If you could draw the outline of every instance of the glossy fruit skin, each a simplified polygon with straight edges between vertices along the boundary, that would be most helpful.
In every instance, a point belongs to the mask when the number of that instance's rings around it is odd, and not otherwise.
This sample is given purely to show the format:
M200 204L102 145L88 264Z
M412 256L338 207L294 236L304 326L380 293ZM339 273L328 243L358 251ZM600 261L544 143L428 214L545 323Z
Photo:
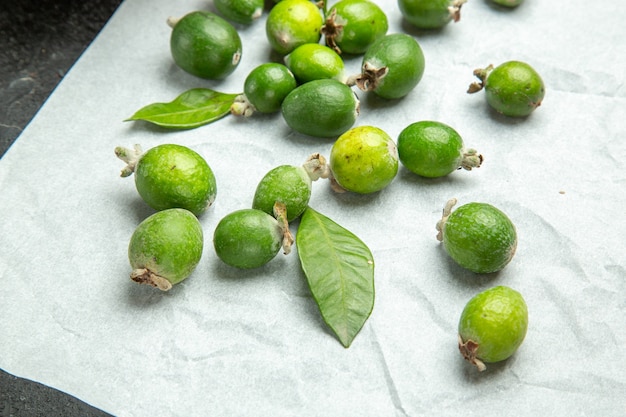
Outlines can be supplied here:
M497 286L482 292L473 297L465 306L460 318L458 328L460 350L466 358L471 361L475 358L482 362L490 363L502 361L513 355L519 348L526 336L528 324L528 309L525 301L521 294L517 291L505 286ZM471 353L463 349L471 345ZM481 371L480 364L475 363Z
M238 33L234 27L227 21L213 13L200 11L196 11L183 16L175 25L172 30L170 40L170 48L172 56L178 66L189 73L202 78L219 80L225 78L235 70L240 62L242 51L242 44Z
M293 90L284 100L282 106L282 114L287 125L297 132L314 137L337 137L354 125L359 113L359 101L350 87L336 80L328 79L310 81Z
M197 215L202 214L215 200L217 191L216 180L212 170L204 158L196 152L185 146L174 144L163 144L152 148L145 152L140 158L135 169L135 184L138 192L145 202L155 210L162 210L172 208L184 208Z
M284 99L297 85L296 79L291 71L284 65L277 63L266 63L260 65L251 71L244 83L244 94L257 111L264 113L271 113L278 112Z
M328 14L334 17L334 23L338 26L332 42L326 42L330 45L334 44L342 53L351 54L362 54L377 40L384 36L388 30L388 20L386 15L380 7L372 1L366 0L341 0L333 5Z
M363 58L361 71L366 72L369 67L379 69L385 67L389 68L387 74L379 80L373 91L378 96L388 99L395 99L403 97L415 88L422 78L425 67L425 59L421 48L415 39L409 35L400 33L387 35L377 41L368 49Z
M310 43L318 43L321 38L320 29L323 24L323 19L319 8L312 2L308 0L282 0L272 7L268 15L266 22L266 36L272 48L280 54L285 55L290 53L297 47L303 44Z
M173 285L180 282L189 276L199 263L203 250L203 233L201 225L195 215L187 210L174 208L157 212L144 220L137 226L130 240L128 251L129 260L133 269L145 269L166 279Z
M412 172L423 177L435 178L447 175L459 168L463 157L463 141L460 135L451 127L442 123L434 121L421 121L412 124L403 129L398 137L397 143L400 162Z
M250 24L261 16L264 8L264 0L214 0L214 4L219 13L227 19L233 22L243 24Z
M287 211L287 220L290 222L299 217L307 207L311 196L312 181L305 169L301 166L281 165L270 170L261 180L257 186L253 199L252 208L261 210L273 216L274 204L280 202L285 204Z
M344 63L341 57L335 51L328 47L320 44L312 43L307 43L299 46L285 57L285 64L293 73L298 83L303 84L307 82L322 79L335 79L342 82L344 76Z
M359 126L349 130L338 138L332 147L329 162L333 177L343 189L362 194L367 194L382 190L395 178L398 170L398 154L396 145L389 135L381 129L371 126Z
M251 269L265 265L277 255L282 245L283 229L275 218L261 210L251 209L241 209L226 215L218 224L214 232L213 242L217 256L228 265L243 269Z
M494 3L501 6L510 7L515 7L523 3L523 0L490 0Z
M541 103L545 95L545 86L541 77L531 66L526 63L518 61L509 61L500 65L489 72L484 85L487 101L491 107L498 112L510 117L524 117L530 115Z
M440 28L446 25L453 19L449 9L453 5L453 0L398 0L398 5L403 16L406 20L414 26L420 29L435 29Z
M504 212L487 203L472 202L461 206L452 212L442 226L443 244L448 254L461 266L469 270L480 274L496 272L504 268L511 260L515 253L517 245L517 233L514 225Z

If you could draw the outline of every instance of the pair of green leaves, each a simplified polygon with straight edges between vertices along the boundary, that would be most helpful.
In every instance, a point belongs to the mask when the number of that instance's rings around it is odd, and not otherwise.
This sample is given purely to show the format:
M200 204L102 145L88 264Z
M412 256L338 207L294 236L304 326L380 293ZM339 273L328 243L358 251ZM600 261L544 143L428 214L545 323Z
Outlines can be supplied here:
M348 348L361 329L373 310L375 293L374 288L374 264L373 257L368 247L355 235L332 220L309 207L302 215L296 238L296 245L301 264L313 296L327 325L332 329L344 347Z
M372 312L374 303L374 264L372 255L368 247L355 235L332 220L308 207L302 215L296 238L300 261L312 294L318 306L323 319L336 335L344 347L348 348ZM215 121L227 115L237 94L228 94L202 88L197 88L186 91L171 102L150 104L137 111L129 120L143 120L162 127L178 129L192 129Z
M172 101L165 103L154 103L146 106L137 111L134 115L127 119L127 121L134 121L141 120L149 122L162 127L177 129L193 129L210 123L222 118L230 113L230 108L238 94L221 93L210 89L202 88L194 88L183 93Z

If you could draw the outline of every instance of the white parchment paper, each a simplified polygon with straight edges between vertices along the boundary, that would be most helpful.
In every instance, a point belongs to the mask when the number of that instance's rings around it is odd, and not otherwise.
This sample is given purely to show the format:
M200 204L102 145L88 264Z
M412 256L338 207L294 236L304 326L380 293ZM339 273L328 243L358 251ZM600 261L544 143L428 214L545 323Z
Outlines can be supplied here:
M516 10L496 10L487 1L471 0L462 8L462 21L428 34L407 27L394 0L377 2L389 16L390 32L406 32L416 37L426 55L426 70L420 85L403 100L388 102L360 92L362 109L357 125L375 125L395 137L411 122L430 119L449 124L486 157L482 168L436 180L420 179L403 168L389 187L374 195L335 194L324 180L314 184L311 206L357 234L372 250L376 265L376 300L373 314L349 349L344 349L322 321L294 253L276 258L263 268L243 272L223 265L212 248L213 227L229 212L250 206L256 184L267 171L280 164L299 164L315 151L328 156L333 142L292 133L278 114L242 120L230 117L196 130L172 132L123 120L148 103L169 101L190 87L207 87L226 92L240 92L247 73L263 61L278 60L265 39L264 18L249 27L240 27L244 56L238 70L222 83L201 80L180 71L170 59L168 17L213 7L210 1L126 0L0 163L0 367L12 373L53 386L117 416L462 416L480 415L623 416L626 412L626 240L624 156L626 152L626 15L621 2L572 0L565 2L528 0ZM118 177L123 164L113 154L114 147L139 143L146 149L162 143L183 143L204 155L219 181L216 204L201 218L206 244L202 261L191 277L167 293L130 282L127 243L136 225L152 212L137 195L132 179ZM435 226L446 200L489 202L506 212L518 228L519 246L515 258L501 273L479 277L454 265L435 238ZM477 292L496 285L509 285L524 294L531 318L525 343L513 357L480 373L463 361L456 347L456 326L464 304ZM514 59L529 62L543 77L548 91L541 107L527 119L509 119L490 112L482 94L466 95L473 69ZM359 71L359 57L346 60L349 73Z

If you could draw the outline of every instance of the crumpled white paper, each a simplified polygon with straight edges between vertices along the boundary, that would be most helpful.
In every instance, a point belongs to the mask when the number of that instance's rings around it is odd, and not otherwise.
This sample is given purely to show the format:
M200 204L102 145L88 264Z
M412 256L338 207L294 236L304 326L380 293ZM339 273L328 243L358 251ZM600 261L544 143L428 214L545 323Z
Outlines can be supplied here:
M117 416L355 416L480 415L623 416L626 409L626 266L625 175L623 160L626 150L626 36L623 7L619 2L556 2L529 0L515 10L494 9L487 1L471 0L462 8L462 21L426 34L404 24L395 0L377 2L389 16L390 32L407 32L417 38L426 56L426 70L420 85L403 100L388 102L360 92L361 114L356 124L379 126L395 138L406 125L419 120L439 120L452 126L486 158L482 168L470 172L460 171L438 180L421 179L402 168L391 186L374 195L334 194L326 180L314 183L311 206L358 235L374 253L376 298L373 314L349 349L344 349L323 323L294 253L276 258L263 268L244 272L224 266L216 257L211 243L214 226L228 212L250 206L256 184L267 171L280 164L299 164L315 151L328 156L333 141L301 136L290 131L279 114L241 119L229 117L196 130L167 132L146 124L121 122L147 103L169 101L190 87L209 87L225 92L240 92L247 73L259 63L278 59L265 40L264 18L240 30L244 46L242 62L236 72L223 82L208 82L188 75L171 63L167 17L213 7L205 1L126 0L0 163L0 308L0 367L11 373L51 385ZM162 143L183 143L204 155L219 181L216 204L201 218L206 244L203 259L191 277L167 293L130 282L126 247L136 224L153 212L138 197L132 179L118 177L123 165L113 154L114 146L139 143L146 149ZM473 201L489 202L506 212L518 228L519 246L515 258L501 273L479 277L454 265L435 238L435 226L445 202L453 196L462 204ZM478 374L457 352L456 326L463 306L474 294L496 285L509 285L524 294L531 318L525 343L513 357ZM474 69L514 59L529 62L543 77L548 90L542 106L527 119L509 119L490 112L483 94L466 95ZM360 57L346 59L348 72L358 72Z

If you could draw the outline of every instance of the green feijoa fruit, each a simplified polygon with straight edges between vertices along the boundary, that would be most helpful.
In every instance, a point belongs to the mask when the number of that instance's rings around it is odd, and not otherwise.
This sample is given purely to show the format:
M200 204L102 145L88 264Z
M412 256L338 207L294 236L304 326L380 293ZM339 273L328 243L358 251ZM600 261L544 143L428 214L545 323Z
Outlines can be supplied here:
M397 0L401 13L407 22L420 29L437 29L447 25L450 21L458 22L460 19L460 12L462 5L468 0Z
M362 61L361 74L356 77L355 82L362 91L372 91L380 97L388 99L395 99L403 97L415 88L423 76L425 65L425 59L421 48L415 39L410 35L398 33L384 36L372 44L365 53Z
M242 53L242 43L239 35L235 28L229 22L213 13L201 11L196 11L188 14L179 19L171 19L167 22L173 27L170 39L170 50L175 63L184 70L196 76L207 79L223 79L232 73L237 67L240 61Z
M486 203L474 202L463 205L452 211L453 207L456 203L456 199L451 199L443 210L443 217L437 224L438 240L442 241L445 249L452 259L462 267L476 273L490 273L500 271L510 262L514 255L517 247L517 235L515 226L506 214L492 205Z
M378 191L386 187L396 176L398 169L398 153L396 145L389 135L381 129L371 126L359 126L349 130L339 137L332 146L329 163L333 179L340 188L336 191L346 190L362 194L366 194Z
M524 1L522 0L491 0L493 3L501 6L510 7L515 7L519 5Z
M257 186L253 199L252 208L264 211L269 214L275 214L275 206L277 202L284 204L286 212L285 216L287 221L291 222L300 216L308 206L311 195L311 186L313 181L331 176L325 159L320 153L314 153L301 166L283 165L276 167L268 172L261 180Z
M231 108L231 113L236 115L251 116L254 112L267 113L271 113L278 112L284 99L297 85L296 79L291 71L284 65L277 63L264 63L253 69L247 77L244 83L244 94L237 96Z
M321 38L320 28L323 24L323 20L322 15L318 7L312 2L308 0L282 0L272 7L268 15L266 22L266 36L272 48L280 54L286 55L293 51L296 47L306 43L318 43Z
M399 160L404 166L412 172L423 177L434 178L445 176L461 168L468 170L479 167L484 158L473 149L465 149L463 141L458 132L451 127L443 123L435 121L421 121L413 123L402 130L397 141Z
M328 47L317 43L307 43L299 46L286 56L284 60L286 65L293 73L295 77L300 84L319 79L335 79L342 82L345 79L344 74L344 63L341 57L335 51Z
M494 68L492 64L484 69L475 69L474 74L480 81L471 84L467 93L474 93L484 88L488 104L495 110L504 115L512 117L524 117L530 115L535 109L541 105L545 95L545 86L541 77L529 64L518 61L508 61Z
M339 53L354 54L364 53L372 43L385 35L388 29L388 20L386 15L380 7L370 0L340 0L329 10L327 19L321 30L325 37L326 44L334 49Z
M264 5L264 0L214 0L214 4L219 13L228 20L236 23L245 24L249 24L262 16Z
M287 254L289 250L285 243L285 233L289 233L285 223L261 210L253 209L242 209L230 213L220 220L214 232L213 241L217 256L228 265L243 269L250 269L259 267L264 265L274 258L283 246Z
M195 215L188 210L175 208L157 212L144 220L138 225L131 237L128 249L128 255L130 264L133 269L130 276L133 281L153 286L165 291L188 277L193 271L201 259L203 248L203 233L201 225Z
M282 114L287 125L297 132L314 137L337 137L354 125L359 113L359 100L350 87L336 80L330 79L323 79L309 82L299 86L286 97L281 106Z
M152 148L144 153L137 144L133 150L117 146L115 150L116 155L128 165L122 170L121 177L127 177L134 173L137 191L146 203L155 210L163 210L171 208L184 208L197 215L202 214L215 200L217 191L216 180L212 170L204 158L196 152L185 146L174 144L163 144Z
M498 286L482 292L473 297L466 305L461 315L458 327L458 339L459 349L463 357L483 372L486 368L485 363L499 362L508 358L516 352L526 336L528 324L528 311L526 303L521 294L517 291L505 286Z

